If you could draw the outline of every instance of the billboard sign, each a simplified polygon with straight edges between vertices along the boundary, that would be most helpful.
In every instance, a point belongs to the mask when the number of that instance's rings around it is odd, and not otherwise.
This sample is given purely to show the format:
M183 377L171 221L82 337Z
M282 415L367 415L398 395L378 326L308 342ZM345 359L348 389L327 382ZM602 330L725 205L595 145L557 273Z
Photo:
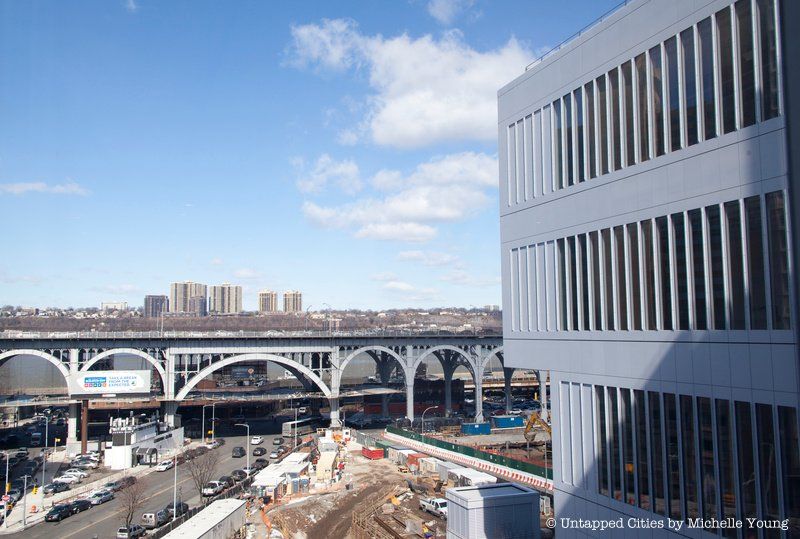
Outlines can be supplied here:
M83 395L94 396L115 396L121 394L149 394L151 387L151 370L120 370L118 371L87 371L71 374L68 379L69 392L71 396Z

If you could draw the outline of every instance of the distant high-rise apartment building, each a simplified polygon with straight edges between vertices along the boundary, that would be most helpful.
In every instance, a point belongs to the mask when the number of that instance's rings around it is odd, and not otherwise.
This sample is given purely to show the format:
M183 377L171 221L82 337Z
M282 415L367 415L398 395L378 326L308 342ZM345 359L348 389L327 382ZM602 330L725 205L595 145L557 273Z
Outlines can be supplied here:
M297 291L285 291L283 298L283 308L284 312L297 312L302 311L302 296L301 292Z
M277 298L277 294L275 291L267 290L263 290L259 292L258 299L258 309L260 313L276 312L278 309Z
M208 309L211 314L237 314L242 312L242 287L238 285L232 285L228 283L224 283L221 285L211 285L209 293L209 304Z
M128 306L127 302L102 302L101 305L101 310L105 311L118 310L127 310Z
M190 307L190 299L197 297L201 297L205 300L207 296L207 286L204 284L188 281L172 283L170 287L169 308L169 313L181 313L194 312Z
M559 537L667 537L671 532L686 537L793 537L800 521L800 358L798 344L798 272L800 241L800 2L793 0L632 0L528 67L526 71L499 91L499 135L504 347L504 367L550 371L554 495ZM593 531L563 524L577 519L626 523L627 530ZM783 530L760 530L761 522L782 523ZM647 529L632 529L636 522L648 522Z
M168 311L169 300L167 296L163 295L146 295L144 301L144 305L143 316L146 318L157 318L163 313Z
M188 309L184 312L190 313L196 316L203 317L208 314L207 303L207 298L204 296L195 296L189 299Z

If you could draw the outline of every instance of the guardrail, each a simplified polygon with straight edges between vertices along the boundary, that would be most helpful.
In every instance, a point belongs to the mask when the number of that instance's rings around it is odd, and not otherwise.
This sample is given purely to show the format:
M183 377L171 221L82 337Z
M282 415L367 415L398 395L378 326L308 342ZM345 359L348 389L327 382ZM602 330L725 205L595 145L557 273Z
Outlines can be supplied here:
M553 475L552 468L548 468L530 463L520 461L503 456L445 441L423 435L403 429L392 426L387 426L386 431L390 433L405 437L410 439L449 451L459 453L466 456L524 472L546 478L548 480L553 480Z
M6 330L0 331L0 339L90 339L94 340L103 339L186 339L197 338L202 339L219 338L333 338L368 337L439 337L443 336L462 337L474 337L497 338L502 337L502 333L478 331L467 332L443 331L434 331L414 332L379 329L372 330L336 331L319 331L309 330L287 331L222 331L149 331L145 332L127 331L98 332L92 331L60 332L36 332L13 330Z

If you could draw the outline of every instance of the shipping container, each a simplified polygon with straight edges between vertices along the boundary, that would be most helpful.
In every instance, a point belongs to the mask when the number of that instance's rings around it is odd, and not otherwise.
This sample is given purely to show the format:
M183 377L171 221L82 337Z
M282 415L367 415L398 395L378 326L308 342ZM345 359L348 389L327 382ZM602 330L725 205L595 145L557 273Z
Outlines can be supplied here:
M459 468L463 467L459 464L458 464L447 461L440 461L437 465L437 471L439 474L440 480L446 482L448 481L448 475L450 470Z
M513 428L524 427L525 423L524 418L520 416L510 415L503 415L499 416L493 416L492 419L495 428Z
M427 457L419 459L420 472L426 474L434 474L438 473L438 465L441 461L434 457Z
M491 434L490 424L487 422L484 423L463 423L461 427L462 434L469 435Z
M428 456L423 453L414 453L407 456L407 465L410 467L416 467L417 469L421 468L420 464L420 460Z
M366 447L362 447L362 455L367 458L371 460L376 460L384 458L384 451L382 448L374 447L368 447L364 446Z
M446 496L448 509L447 528L447 536L468 539L493 539L499 537L511 537L540 539L539 493L523 486L510 483L502 483L475 487L462 487L447 489Z

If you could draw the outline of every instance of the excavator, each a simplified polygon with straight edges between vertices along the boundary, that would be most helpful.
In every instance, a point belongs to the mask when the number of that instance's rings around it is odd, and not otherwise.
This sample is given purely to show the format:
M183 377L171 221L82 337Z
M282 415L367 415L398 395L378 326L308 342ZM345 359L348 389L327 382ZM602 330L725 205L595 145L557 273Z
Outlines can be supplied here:
M545 444L551 441L552 430L549 424L543 420L538 412L531 412L524 430L525 439L529 442L535 445L540 445ZM534 425L540 427L539 429L534 429Z

